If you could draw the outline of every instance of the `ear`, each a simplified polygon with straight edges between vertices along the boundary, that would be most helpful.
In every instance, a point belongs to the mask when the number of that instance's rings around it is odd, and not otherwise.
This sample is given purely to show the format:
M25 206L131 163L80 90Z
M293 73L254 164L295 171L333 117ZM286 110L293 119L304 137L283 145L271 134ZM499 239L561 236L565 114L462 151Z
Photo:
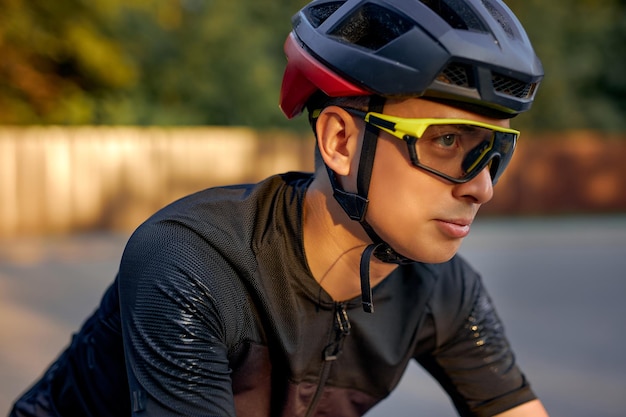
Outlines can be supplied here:
M358 167L358 156L360 145L361 127L356 123L355 118L341 108L336 106L329 106L324 109L318 118L316 125L317 140L320 154L327 166L338 175L343 176L347 176L357 171Z

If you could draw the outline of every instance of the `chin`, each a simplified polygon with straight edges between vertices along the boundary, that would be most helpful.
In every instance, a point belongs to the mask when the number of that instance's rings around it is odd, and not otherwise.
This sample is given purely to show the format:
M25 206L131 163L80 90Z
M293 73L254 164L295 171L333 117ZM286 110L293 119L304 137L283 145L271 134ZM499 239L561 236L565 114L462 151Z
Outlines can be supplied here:
M442 255L437 256L429 257L423 260L420 260L420 262L433 264L444 263L452 259L456 252L455 252L448 256L440 256Z
M458 251L460 244L455 245L437 246L430 246L426 248L417 248L412 251L406 251L411 255L404 255L418 262L435 264L440 263L445 263L454 257Z

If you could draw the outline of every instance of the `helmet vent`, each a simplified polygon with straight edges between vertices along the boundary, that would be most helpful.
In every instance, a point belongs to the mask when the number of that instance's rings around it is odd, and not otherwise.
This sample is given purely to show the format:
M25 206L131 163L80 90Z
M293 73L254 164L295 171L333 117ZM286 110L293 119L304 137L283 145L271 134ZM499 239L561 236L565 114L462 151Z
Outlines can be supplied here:
M344 1L338 1L336 2L326 3L319 5L312 6L307 9L307 16L313 27L317 28L330 16L340 7L344 4Z
M532 98L535 94L538 83L526 83L510 77L497 73L493 73L492 77L492 81L494 89L498 93L516 97L520 99L525 99Z
M505 17L509 14L502 9L500 5L495 4L489 0L482 0L483 5L495 20L497 21L509 38L514 39L519 37L519 34L510 21L510 16L509 18Z
M474 84L472 76L471 78L471 73L466 66L458 64L450 64L444 68L437 78L437 81L447 84L468 88L472 88Z
M408 19L390 10L374 4L368 3L353 12L335 28L330 33L330 35L348 43L358 45L373 50L379 49L408 31L414 26Z
M465 1L459 0L419 0L455 29L465 30L486 33L487 29L483 23L473 10L467 5Z

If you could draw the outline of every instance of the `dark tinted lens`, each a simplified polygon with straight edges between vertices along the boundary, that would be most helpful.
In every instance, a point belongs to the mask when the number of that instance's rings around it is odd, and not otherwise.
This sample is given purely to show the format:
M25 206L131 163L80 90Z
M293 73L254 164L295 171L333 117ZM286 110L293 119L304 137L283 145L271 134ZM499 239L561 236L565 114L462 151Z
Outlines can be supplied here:
M491 173L494 184L495 184L508 165L511 159L516 146L517 135L509 133L495 132L494 137L494 146L493 153L498 155L499 159L492 169Z

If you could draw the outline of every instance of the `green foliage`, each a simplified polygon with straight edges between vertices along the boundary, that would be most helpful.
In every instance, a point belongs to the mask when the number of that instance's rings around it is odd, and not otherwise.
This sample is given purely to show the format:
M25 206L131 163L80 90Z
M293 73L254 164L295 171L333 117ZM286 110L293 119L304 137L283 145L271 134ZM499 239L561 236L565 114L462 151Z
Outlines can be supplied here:
M122 45L106 31L105 25L96 9L78 0L68 0L48 2L42 0L29 2L18 0L0 0L0 86L0 121L6 123L90 123L96 95L102 91L130 88L136 84L138 69L131 60L127 60Z
M568 0L556 1L530 0L507 0L508 5L513 9L524 25L543 64L546 75L531 111L519 117L519 124L535 130L592 129L610 131L626 131L626 32L626 0Z
M178 2L164 0L156 10L125 10L120 26L126 40L126 48L142 69L142 82L133 90L117 97L122 106L108 106L102 119L123 122L132 120L137 124L206 124L276 126L285 121L277 106L284 59L282 44L290 28L289 18L298 5L285 1L259 2L186 0ZM134 108L136 113L130 118L128 112Z
M278 97L285 61L282 46L290 27L290 17L308 0L0 0L0 123L15 124L242 125L262 128L283 127L306 129L306 120L287 121L278 108ZM624 0L557 0L550 2L539 0L507 0L524 24L544 64L546 76L532 110L516 119L515 126L537 130L581 128L607 130L626 130L626 90L626 5Z

